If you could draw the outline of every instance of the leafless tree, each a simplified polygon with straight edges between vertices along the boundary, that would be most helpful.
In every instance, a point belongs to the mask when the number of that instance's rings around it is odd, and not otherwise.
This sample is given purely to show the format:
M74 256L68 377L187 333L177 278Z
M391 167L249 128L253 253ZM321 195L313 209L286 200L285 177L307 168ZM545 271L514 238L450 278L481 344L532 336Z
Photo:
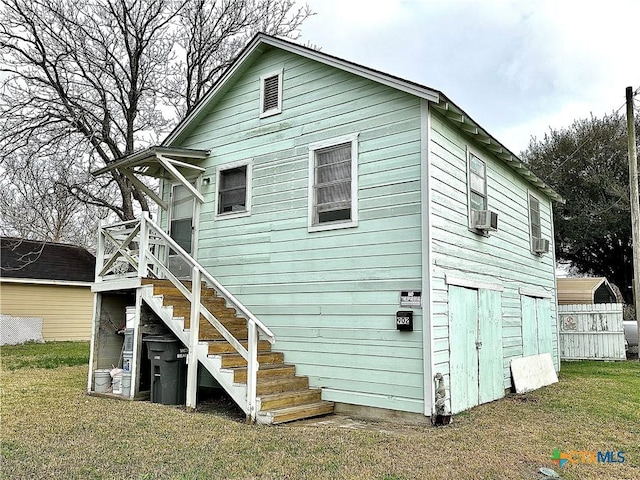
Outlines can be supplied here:
M0 234L5 236L44 241L69 243L83 246L90 250L94 250L96 237L95 232L100 220L106 213L90 203L82 202L71 190L70 184L84 185L84 189L89 188L86 184L94 182L86 172L78 169L76 163L51 161L46 149L42 148L37 155L13 155L5 161L5 174L0 179L0 211L3 217L0 223Z
M252 34L259 31L296 38L300 26L311 13L307 6L297 7L293 0L91 0L84 2L69 0L5 0L0 6L0 151L0 171L5 177L2 186L5 199L2 206L5 223L10 217L15 224L40 221L51 214L45 209L31 217L23 210L19 199L32 193L43 202L59 201L60 192L85 205L103 208L124 220L133 219L136 209L149 210L147 198L125 177L115 170L103 179L90 179L86 172L112 164L114 160L162 139L183 115L193 109ZM49 238L63 235L52 233L66 225L62 217L56 221L47 218ZM15 174L20 165L30 165L29 175ZM57 172L45 181L37 172Z

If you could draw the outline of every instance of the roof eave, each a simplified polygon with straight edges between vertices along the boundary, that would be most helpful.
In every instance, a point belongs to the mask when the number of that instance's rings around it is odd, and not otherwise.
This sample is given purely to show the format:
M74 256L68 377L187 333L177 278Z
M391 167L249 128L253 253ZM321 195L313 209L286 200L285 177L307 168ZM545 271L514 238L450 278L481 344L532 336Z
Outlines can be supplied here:
M547 195L551 199L562 204L566 203L565 199L556 192L541 179L534 174L516 155L491 135L454 103L441 93L441 98L439 102L431 105L449 120L458 125L460 129L468 135L473 137L488 150L514 170L522 177L531 184Z
M209 154L209 150L202 150L185 148L161 146L154 146L138 151L117 160L109 165L89 173L95 177L103 174L115 169L132 167L155 159L159 155L167 156L173 158L204 159Z
M258 33L252 40L240 53L231 66L227 69L205 97L201 100L194 110L178 124L162 143L164 145L170 145L180 138L185 131L207 108L209 104L242 67L249 58L263 46L279 48L309 59L320 62L397 89L432 102L440 102L440 92L400 78L330 55L284 40L261 33Z

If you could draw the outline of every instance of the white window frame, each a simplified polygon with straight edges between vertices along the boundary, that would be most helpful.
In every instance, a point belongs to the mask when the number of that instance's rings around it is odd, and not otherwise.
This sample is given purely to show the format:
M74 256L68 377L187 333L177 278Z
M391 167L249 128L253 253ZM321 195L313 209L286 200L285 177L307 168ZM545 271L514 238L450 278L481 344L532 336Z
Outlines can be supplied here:
M283 80L283 68L277 70L266 73L260 76L260 113L259 117L263 118L282 113L282 102ZM278 104L276 108L272 108L268 110L263 110L264 102L264 92L265 80L274 76L278 76Z
M471 199L472 192L477 192L471 188L471 156L475 157L484 164L484 190L485 188L484 196L486 205L484 210L490 210L489 206L488 183L488 162L476 152L468 148L467 147L466 158L467 188L468 216L468 227L474 232L478 232L478 229L474 228L473 223L473 211Z
M216 167L215 205L215 219L224 219L251 216L252 184L252 175L253 159L250 160L245 160L224 164ZM241 167L246 166L246 177L245 210L236 212L228 212L218 213L219 209L219 198L221 181L220 181L222 173L225 171Z
M530 190L528 190L527 199L527 207L529 228L530 248L531 252L535 253L533 249L534 238L538 238L533 236L533 222L530 201L531 198L534 198L538 203L539 224L540 236L539 238L543 238L542 233L542 221L541 208L540 208L542 204L541 199Z
M359 133L355 133L349 135L341 136L310 144L309 148L308 197L308 232L314 232L356 227L358 223L358 139ZM315 196L315 151L345 143L351 143L351 219L347 221L340 221L314 224Z

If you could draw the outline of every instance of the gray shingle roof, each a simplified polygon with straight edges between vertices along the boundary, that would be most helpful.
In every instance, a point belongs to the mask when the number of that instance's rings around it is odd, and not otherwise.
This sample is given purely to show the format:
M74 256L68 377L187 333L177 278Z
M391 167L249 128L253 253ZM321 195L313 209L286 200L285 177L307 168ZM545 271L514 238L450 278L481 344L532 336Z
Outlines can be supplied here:
M90 282L94 282L95 257L85 249L74 245L28 240L6 237L0 237L0 273L3 278L10 278Z

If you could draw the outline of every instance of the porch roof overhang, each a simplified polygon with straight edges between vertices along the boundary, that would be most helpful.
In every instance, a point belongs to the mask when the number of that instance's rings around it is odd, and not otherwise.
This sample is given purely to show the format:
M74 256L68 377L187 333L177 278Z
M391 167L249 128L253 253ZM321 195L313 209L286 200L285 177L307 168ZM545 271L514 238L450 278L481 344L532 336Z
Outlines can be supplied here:
M190 173L201 174L205 169L191 162L203 160L209 154L209 150L159 146L153 146L143 150L139 151L118 159L108 166L91 172L92 176L99 176L114 170L118 170L130 180L135 186L146 194L162 208L166 210L168 206L166 202L159 197L157 193L142 182L137 175L159 178L170 178L182 184L193 196L199 203L204 203L204 197L191 183L187 178Z

